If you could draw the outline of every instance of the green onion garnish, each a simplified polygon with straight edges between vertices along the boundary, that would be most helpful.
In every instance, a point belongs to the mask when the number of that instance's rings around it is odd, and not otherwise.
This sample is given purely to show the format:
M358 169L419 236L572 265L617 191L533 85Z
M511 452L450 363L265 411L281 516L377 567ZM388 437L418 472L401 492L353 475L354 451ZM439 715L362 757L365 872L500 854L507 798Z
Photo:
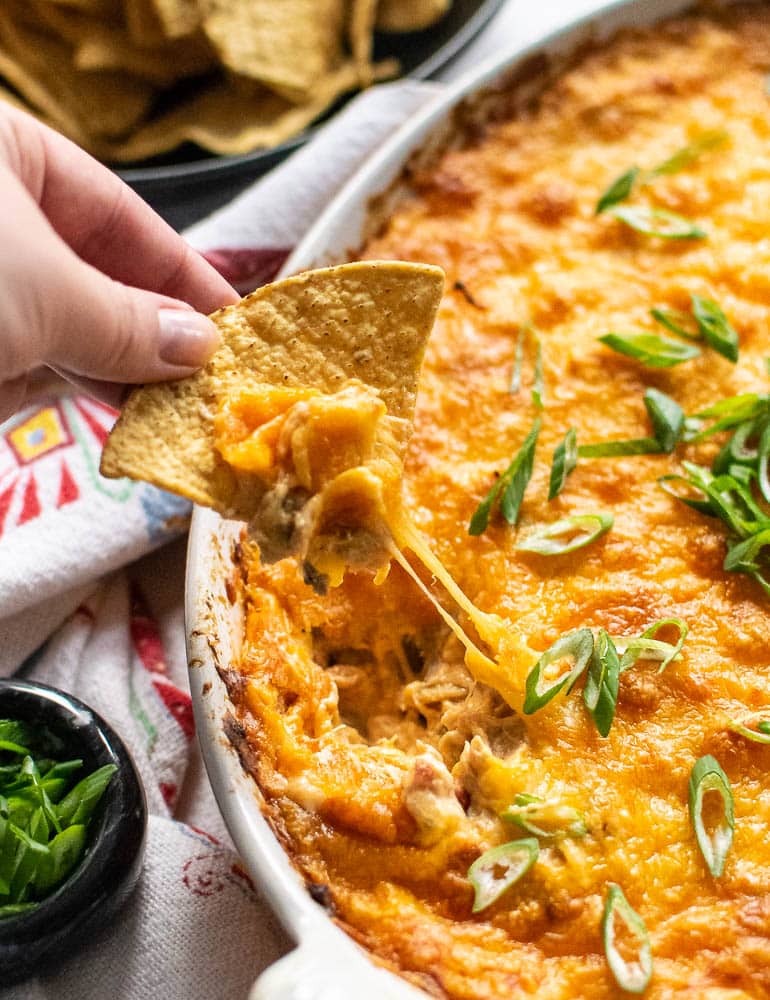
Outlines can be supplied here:
M557 801L550 801L534 795L522 794L515 796L513 805L506 808L501 814L501 818L516 825L535 836L543 838L553 838L566 837L579 838L585 836L587 832L586 824L582 816L576 809L564 805Z
M728 530L728 550L722 567L729 572L740 572L750 576L770 595L770 512L766 506L770 501L770 396L746 393L722 400L684 420L683 440L698 442L722 432L729 432L729 436L714 460L711 469L686 461L682 463L683 474L666 475L657 481L666 493L703 514L720 519Z
M658 479L659 486L670 496L704 514L716 515L706 490L706 481L703 474L708 474L709 480L714 479L707 470L692 463L682 462L689 473L688 477L674 474L664 475Z
M659 176L678 172L692 165L702 153L723 144L729 138L725 130L709 130L704 132L690 143L678 150L659 165L648 171L641 171L639 167L634 166L614 180L598 201L595 214L599 214L629 197L636 183L647 184Z
M531 714L542 708L564 689L568 695L588 664L594 648L593 632L586 628L582 628L561 637L543 653L526 678L523 710L524 714ZM547 677L546 672L553 663L561 668L554 679L550 670Z
M759 488L762 495L766 502L770 503L770 421L764 428L761 435L757 451L757 479Z
M531 392L532 400L537 409L542 410L544 406L544 382L542 352L542 344L538 339L536 357L534 369L534 375L533 386Z
M653 962L651 945L644 921L629 904L620 887L614 883L609 883L601 924L602 934L607 962L618 985L624 990L634 993L642 993L648 986L653 970ZM616 946L616 919L621 921L633 940L635 949L635 958L629 961L625 959Z
M628 198L640 173L640 169L634 166L614 180L597 202L595 211L597 215Z
M606 737L610 731L614 717L618 694L620 670L620 661L616 647L607 632L601 629L595 639L593 652L588 665L588 672L583 694L583 700L596 725L597 729L602 737Z
M693 328L693 317L689 314L682 311L663 307L655 307L650 310L650 314L654 320L672 332L691 340L701 339L701 333L697 325Z
M527 873L537 859L539 852L538 840L531 838L527 838L497 846L485 852L470 866L467 876L475 892L472 912L477 913L488 907Z
M612 332L598 338L604 344L619 353L639 361L648 367L663 368L672 367L700 356L701 352L697 347L671 338L644 332L635 332L624 334Z
M642 234L666 239L702 239L707 237L707 232L694 223L679 215L662 209L651 208L646 206L616 206L608 209L609 213L629 227Z
M522 326L519 331L517 340L515 356L509 386L509 394L516 395L519 391L521 387L521 375L523 362L524 348L524 341L526 326Z
M645 393L644 400L653 428L654 435L662 451L666 453L672 452L683 434L685 417L682 409L677 402L667 395L654 388L648 388Z
M82 769L83 760L56 761L52 756L60 750L60 743L45 730L13 720L0 720L0 918L6 918L34 908L37 903L62 883L82 859L86 849L88 824L103 793L116 769L115 765L105 765L75 784L75 774Z
M733 722L729 724L730 730L755 743L766 745L770 745L770 719L757 719L756 714L737 722Z
M689 809L698 845L711 874L715 877L721 876L733 840L734 824L734 806L732 792L728 778L713 756L707 755L700 758L693 767L689 781ZM706 829L703 817L704 798L708 792L717 792L722 801L722 818L717 828L710 834Z
M516 545L516 550L545 555L563 555L589 545L608 531L614 523L613 515L608 513L594 513L582 515L573 515L541 527L537 529Z
M738 336L720 306L712 300L696 295L692 295L693 312L703 337L712 348L734 363L738 361L739 347Z
M677 403L670 397L656 389L648 388L644 395L644 403L651 421L655 437L596 443L578 446L578 456L587 458L610 457L671 452L684 432L686 424L683 412Z
M648 454L660 454L662 450L656 439L652 438L637 439L603 442L581 445L578 448L579 457L584 458L619 457Z
M554 499L561 491L567 478L576 467L578 456L576 433L575 428L570 428L563 439L554 450L549 483L548 500Z
M646 174L645 180L653 178L657 176L676 173L690 166L705 152L722 145L726 142L729 136L724 129L704 131L690 143L681 148L660 164Z
M516 524L524 494L532 475L536 445L541 426L541 420L539 416L511 463L476 509L471 519L468 530L470 535L480 535L486 530L492 510L499 497L500 509L507 522L512 525Z
M625 648L620 659L620 669L621 673L633 666L638 659L653 659L661 661L657 673L662 673L671 662L680 654L689 631L688 625L681 619L672 617L654 623L642 632L639 636L626 640L613 639L616 644L625 642ZM675 644L654 638L658 631L667 627L674 627L680 632Z
M770 416L770 395L762 395L755 393L743 393L720 401L688 418L688 429L684 439L690 441L700 441L725 430L730 430L747 421Z
M763 570L758 560L763 549L770 547L770 521L768 521L768 527L740 542L730 545L722 567L727 571L746 573L754 578L762 587L769 596L770 594L770 580L767 576L767 570Z

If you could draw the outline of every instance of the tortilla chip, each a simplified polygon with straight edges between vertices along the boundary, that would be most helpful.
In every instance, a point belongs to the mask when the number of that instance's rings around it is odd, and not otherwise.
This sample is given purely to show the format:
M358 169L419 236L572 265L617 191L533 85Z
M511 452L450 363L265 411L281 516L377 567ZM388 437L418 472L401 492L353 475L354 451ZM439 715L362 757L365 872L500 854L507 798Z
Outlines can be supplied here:
M67 8L94 15L105 19L120 18L121 0L46 0L52 6Z
M236 73L257 80L286 98L301 103L310 100L315 87L343 61L341 44L346 8L345 0L258 0L209 0L208 10L203 23L203 30L218 53L224 66Z
M71 58L75 69L87 72L121 71L161 87L168 86L183 78L203 74L215 65L215 55L202 35L171 41L163 41L156 49L136 45L119 20L109 21L72 8L52 5L49 0L27 0L29 17L53 31L73 47Z
M442 293L444 272L433 266L392 261L355 263L308 272L262 287L237 305L224 308L211 316L221 332L223 344L206 366L190 378L145 386L132 393L105 446L100 469L105 476L141 479L229 515L249 521L264 490L256 478L228 467L215 449L214 418L222 401L236 392L258 386L307 387L326 393L334 393L350 380L357 379L378 392L390 415L411 425L422 358ZM398 443L402 457L408 434Z
M136 45L142 47L156 47L163 43L165 39L158 14L151 0L122 0L122 18L131 41Z
M408 32L421 30L430 26L442 17L447 11L451 5L451 0L381 0L377 13L376 26L378 30L388 32Z
M77 68L84 71L104 71L119 70L148 81L160 87L165 87L187 77L200 75L215 67L214 54L203 36L194 36L173 42L154 49L141 48L131 43L127 35L100 27L89 33L75 49L74 62Z
M148 122L125 141L92 143L92 150L102 159L114 162L127 162L144 159L172 149L185 141L191 141L212 152L224 155L240 155L257 148L275 146L301 131L315 119L340 95L356 87L358 82L358 70L349 61L315 87L313 97L304 104L296 104L280 97L265 88L255 87L252 82L230 78L213 85L208 85L189 101ZM391 76L395 68L393 62L385 62L375 67L375 77L381 72Z
M64 42L29 25L24 14L29 12L24 3L13 4L6 0L0 8L0 73L15 90L59 128L78 141L89 145L89 137L96 135L110 138L122 136L138 123L148 110L152 99L152 90L149 85L122 73L81 73L72 66L71 48Z
M361 86L369 86L372 81L372 56L374 24L377 7L379 0L352 0L348 31L349 40L353 58L359 72L359 78Z
M16 101L104 161L127 164L169 152L185 142L193 142L214 154L235 155L275 146L302 131L347 92L398 73L396 60L372 64L372 36L379 0L75 0L1 0L0 5L0 82Z
M159 20L164 36L169 39L177 39L190 35L200 27L202 18L201 4L196 0L152 0L152 4Z
M27 106L22 99L9 89L5 87L0 83L0 100L20 110L28 110Z

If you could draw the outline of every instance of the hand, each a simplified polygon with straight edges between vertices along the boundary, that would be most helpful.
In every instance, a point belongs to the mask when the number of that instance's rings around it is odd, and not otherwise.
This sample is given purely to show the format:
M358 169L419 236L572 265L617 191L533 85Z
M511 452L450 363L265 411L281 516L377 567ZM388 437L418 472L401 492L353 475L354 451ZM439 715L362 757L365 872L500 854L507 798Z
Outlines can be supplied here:
M69 141L27 115L9 107L0 107L0 421L10 415L24 401L29 373L45 364L115 405L123 397L123 383L151 382L186 376L204 363L219 343L215 325L203 315L239 298L229 284L115 175Z

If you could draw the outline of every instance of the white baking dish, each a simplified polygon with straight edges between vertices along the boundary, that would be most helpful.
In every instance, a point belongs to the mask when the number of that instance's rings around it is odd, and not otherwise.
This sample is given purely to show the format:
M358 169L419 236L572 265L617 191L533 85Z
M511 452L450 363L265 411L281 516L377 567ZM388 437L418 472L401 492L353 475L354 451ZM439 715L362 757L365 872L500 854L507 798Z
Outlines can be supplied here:
M374 964L311 898L260 812L260 792L226 736L226 719L231 709L220 673L238 656L242 622L241 611L228 597L228 578L232 575L233 545L241 526L226 522L209 510L197 509L193 518L188 555L187 592L188 649L192 692L199 737L212 786L226 822L246 866L287 931L297 943L297 948L258 978L250 1000L341 1000L364 997L405 1000L425 995ZM456 120L455 109L502 84L541 52L556 66L587 41L604 39L622 27L648 25L692 6L691 0L625 0L601 6L595 13L535 43L489 62L451 87L405 125L364 165L316 223L286 264L284 274L350 259L364 241L371 200L387 191L398 198L397 179L409 157L450 133ZM529 74L523 84L530 92L539 82Z

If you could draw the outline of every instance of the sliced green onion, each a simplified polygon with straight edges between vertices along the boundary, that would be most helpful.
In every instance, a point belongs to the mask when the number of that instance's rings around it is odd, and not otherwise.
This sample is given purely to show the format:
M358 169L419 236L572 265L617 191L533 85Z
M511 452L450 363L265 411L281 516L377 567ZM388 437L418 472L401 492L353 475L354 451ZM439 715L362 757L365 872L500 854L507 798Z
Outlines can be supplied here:
M533 386L531 391L532 401L539 410L542 410L544 406L544 382L542 352L542 344L538 339L536 357L534 371L534 377Z
M597 729L602 737L606 737L610 731L614 717L618 694L620 670L620 660L615 645L606 631L601 629L595 639L593 652L588 665L588 672L583 694L583 700L596 725Z
M712 471L718 474L724 473L734 475L732 470L738 466L753 466L759 458L760 430L761 422L758 418L740 424L725 444L712 464ZM752 440L757 440L757 445L753 446L748 443Z
M730 475L715 476L706 489L717 515L741 538L756 534L764 527L770 527L770 520L756 503L749 487L743 482ZM743 561L743 554L738 561Z
M667 239L702 239L707 237L707 233L696 224L677 214L661 209L657 209L644 206L615 206L608 210L610 214L634 230L646 235Z
M731 722L729 725L730 730L753 742L764 745L770 745L770 718L764 719L757 719L755 714L738 722Z
M33 734L29 726L23 723L12 720L4 720L0 719L0 741L6 741L19 745L26 746L31 742Z
M549 801L534 795L520 794L515 797L513 805L506 808L501 814L501 818L516 825L535 836L545 838L569 837L578 838L586 836L587 830L583 816L575 809L555 801Z
M684 428L684 412L677 402L670 397L654 388L648 388L644 395L644 402L651 420L655 437L663 452L669 453L673 451L675 446L680 439Z
M74 824L59 833L49 842L49 854L40 861L34 879L35 889L42 894L47 893L63 881L79 863L85 853L87 834L86 825Z
M692 340L701 339L701 333L699 328L692 329L693 319L691 315L682 311L663 307L655 307L650 310L651 317L660 324L672 332Z
M602 195L596 205L595 214L600 214L609 208L628 198L640 173L640 169L633 165L630 169L615 179Z
M623 672L633 666L637 659L660 659L658 673L662 673L671 662L680 654L689 631L688 625L681 618L671 617L654 623L642 632L639 636L628 640L625 650L621 656L620 669ZM654 638L657 632L664 627L673 627L678 629L679 635L676 643L671 643L660 640Z
M645 923L628 902L620 887L614 883L609 883L601 924L602 934L607 962L617 983L621 989L634 993L643 993L650 981L653 970L652 950ZM624 959L616 945L616 919L620 919L628 932L633 937L636 950L635 960L630 961Z
M698 136L690 143L681 148L656 167L645 174L645 182L657 176L674 174L690 166L705 152L724 144L729 137L728 133L723 129L705 131Z
M636 183L648 184L659 176L672 174L681 171L694 163L704 152L720 145L727 140L728 134L723 130L709 130L704 132L690 143L678 150L660 164L648 171L642 171L637 166L633 166L614 180L597 202L595 213L600 214L615 205L629 197Z
M30 911L35 909L38 904L33 902L21 903L0 905L0 919L16 916Z
M619 353L639 361L649 367L668 368L693 359L701 354L700 349L696 346L656 334L641 332L622 334L612 332L598 338L604 344Z
M570 428L563 439L554 450L549 482L548 501L554 499L561 491L567 478L576 467L578 458L576 432L575 428Z
M707 755L700 758L693 767L689 781L689 810L699 848L712 875L717 878L722 874L728 852L732 844L734 828L734 807L732 791L728 778L713 756ZM719 826L710 834L705 827L702 813L705 795L713 790L721 796L723 807L723 815Z
M770 414L770 395L762 395L755 393L745 393L721 400L704 410L689 418L690 427L687 440L700 441L724 430L729 430L748 420ZM716 417L713 423L705 427L703 422Z
M683 462L683 466L689 475L685 476L673 474L663 476L658 479L659 486L670 496L700 512L712 516L716 516L716 512L709 496L708 489L713 477L709 470L693 463ZM681 492L675 489L673 484L681 484Z
M757 571L759 567L756 561L763 548L770 546L770 526L764 530L757 532L744 540L729 547L723 566L726 571L750 572Z
M593 443L578 446L578 457L585 458L618 457L647 454L661 454L661 448L657 440L650 437L646 438Z
M67 827L71 825L87 825L97 805L117 768L113 763L102 766L85 777L77 784L57 806L59 817L63 826Z
M757 457L757 476L759 488L762 495L766 502L770 503L770 421L765 427L760 438Z
M731 325L727 317L719 305L712 300L692 294L693 313L705 340L712 348L732 362L737 362L739 353L739 341L738 334Z
M517 521L524 493L532 475L537 439L542 425L541 418L537 417L529 433L509 466L479 505L471 518L468 530L470 535L479 535L486 530L492 510L496 502L500 497L500 510L508 523L514 525Z
M558 638L555 643L545 651L527 676L525 686L524 714L531 714L542 708L564 689L569 693L585 669L593 653L594 639L591 630L587 628L582 628ZM567 661L566 669L562 669L554 680L544 676L547 669L551 664L560 663Z
M536 861L539 853L538 841L532 837L500 845L485 852L469 868L467 876L475 892L472 912L477 913L488 907L526 874Z
M524 341L526 326L522 326L519 331L516 348L515 356L509 386L509 394L516 395L519 391L521 387L521 375L523 362L524 348Z
M546 555L560 555L569 553L588 545L610 530L614 522L613 515L608 513L596 513L583 515L573 515L541 527L537 529L516 545L516 550Z
M587 458L608 457L648 454L670 453L683 435L685 424L684 414L679 404L670 397L656 389L648 388L644 396L644 402L656 437L605 442L578 446L578 456Z

